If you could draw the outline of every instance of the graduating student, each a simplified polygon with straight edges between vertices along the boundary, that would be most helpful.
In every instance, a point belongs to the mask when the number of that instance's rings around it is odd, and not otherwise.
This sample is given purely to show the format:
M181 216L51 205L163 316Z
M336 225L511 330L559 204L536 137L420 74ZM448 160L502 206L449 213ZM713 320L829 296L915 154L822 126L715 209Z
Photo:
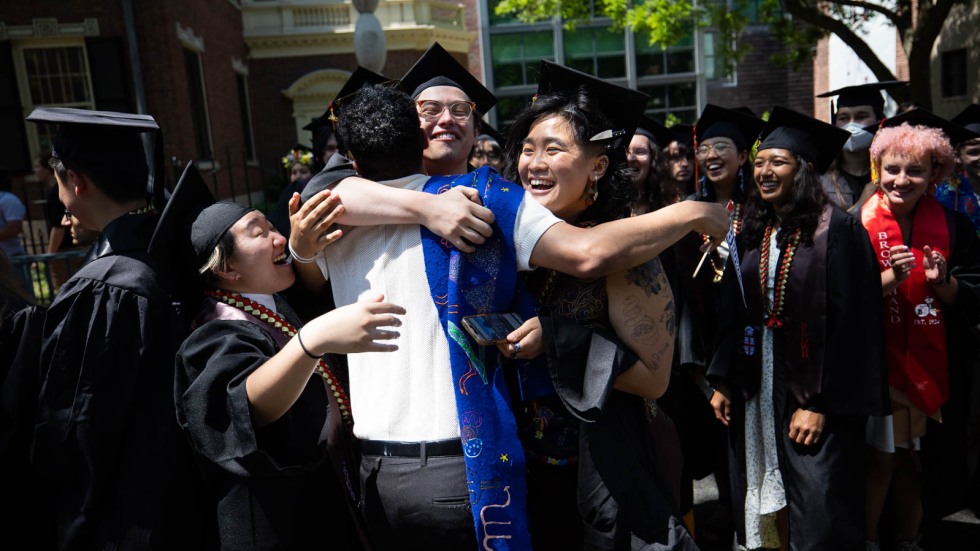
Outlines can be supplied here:
M973 361L978 351L978 341L972 330L980 318L978 271L980 264L980 240L966 215L946 209L928 191L946 179L953 170L955 153L951 144L977 138L975 134L919 108L884 120L871 148L880 189L862 206L861 220L868 232L877 257L884 296L884 321L892 426L879 426L879 432L892 435L895 449L873 449L867 473L867 537L871 543L878 543L878 522L889 498L897 516L897 537L901 549L918 550L919 532L937 534L940 518L966 505L967 458L965 421L968 414Z
M957 161L957 172L945 181L938 184L935 194L936 199L946 208L965 214L980 232L980 197L975 190L980 189L980 105L973 103L949 121L977 135L952 144L956 148Z
M790 550L860 549L863 544L862 470L866 416L882 411L885 391L880 319L880 287L867 234L858 221L828 203L819 183L819 174L828 166L849 136L844 130L777 106L763 131L754 166L754 178L758 193L750 196L741 242L741 271L747 308L734 277L727 280L720 316L719 345L707 375L717 389L711 401L718 419L730 428L736 453L736 510L741 513L746 548L776 548L787 543Z
M820 98L838 97L831 107L831 123L850 132L851 136L841 150L838 156L823 176L822 181L823 188L831 202L844 209L850 209L854 205L862 204L874 191L871 179L868 150L872 142L873 134L864 128L883 120L885 101L880 91L896 88L907 85L908 81L883 81L845 87L816 95Z
M662 197L661 186L662 152L672 140L673 133L661 124L648 116L643 115L635 132L626 148L627 162L632 183L637 192L637 197L632 206L632 211L637 214L649 212L679 199Z
M49 549L54 539L50 537L54 519L44 515L38 510L39 490L30 467L30 460L40 373L38 362L44 309L30 302L21 288L6 257L0 254L0 495L4 496L0 508L0 516L3 520L4 544L13 549Z
M390 330L403 310L377 297L323 314L303 326L279 293L295 282L286 240L260 212L231 203L214 202L193 166L188 168L162 217L176 216L181 226L190 228L184 235L201 276L201 290L207 297L195 321L196 328L178 351L175 391L178 421L188 436L212 492L208 502L216 512L222 549L358 549L361 524L352 503L345 504L352 464L344 448L351 421L349 400L335 369L341 358L324 354L395 350L398 333Z
M658 259L601 277L582 278L542 269L529 276L528 286L537 296L548 370L532 364L521 370L524 411L519 427L528 462L528 504L530 529L535 547L621 549L670 544L671 549L695 548L676 515L675 484L660 461L670 444L652 438L654 419L645 400L662 396L669 378L676 326L670 286ZM629 217L634 188L627 168L624 148L648 100L646 95L543 60L536 100L518 115L510 131L506 173L521 183L532 198L571 226L590 227ZM517 358L530 358L535 352L528 339L520 344L499 345L500 350Z
M416 103L425 142L425 173L431 176L469 173L468 160L481 127L481 117L496 105L496 97L460 63L436 41L401 79L402 88Z
M423 141L416 127L417 107L400 91L375 86L360 92L340 118L338 129L361 175L385 181L383 187L354 177L340 182L334 190L346 209L339 223L357 212L349 198L366 193L434 193L452 188L473 188L495 215L494 235L472 254L460 254L464 247L472 248L462 236L443 239L411 226L344 229L345 237L321 253L323 227L312 223L313 232L294 230L291 243L297 256L314 256L322 274L329 274L337 304L354 303L369 285L382 288L391 301L405 302L408 312L401 349L390 356L351 356L351 397L363 454L361 478L371 535L383 545L411 540L413 546L469 546L509 537L513 549L530 546L524 512L523 457L495 353L482 348L483 357L472 371L467 362L482 352L460 329L459 317L467 312L504 312L515 308L516 269L536 265L569 271L588 277L625 269L651 258L693 228L703 228L715 236L727 230L727 213L711 205L678 205L653 213L591 228L577 228L560 221L486 166L470 175L430 178L421 173ZM307 226L316 215L296 220ZM377 200L369 206L388 205L389 201Z
M177 309L169 259L147 251L159 217L150 211L149 197L158 205L163 192L160 169L150 175L140 133L160 130L151 116L64 108L37 108L27 120L59 125L53 141L52 161L62 202L85 226L101 232L95 246L95 257L64 284L46 315L41 352L41 381L32 461L47 485L40 491L57 524L56 536L59 549L205 548L213 543L213 515L202 508L200 472L176 421L173 399L174 356L187 331ZM162 143L157 135L155 166L162 168Z

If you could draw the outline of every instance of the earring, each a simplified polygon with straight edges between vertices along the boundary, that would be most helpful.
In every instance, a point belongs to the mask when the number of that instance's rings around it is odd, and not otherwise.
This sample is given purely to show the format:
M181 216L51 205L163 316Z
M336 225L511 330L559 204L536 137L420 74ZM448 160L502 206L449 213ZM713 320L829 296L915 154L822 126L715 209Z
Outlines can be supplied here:
M745 191L744 179L743 174L743 168L744 167L740 166L738 172L738 178L739 190L744 193Z
M586 187L585 192L587 196L587 201L590 206L597 200L599 194L597 185L598 177L594 172L591 176L592 183Z

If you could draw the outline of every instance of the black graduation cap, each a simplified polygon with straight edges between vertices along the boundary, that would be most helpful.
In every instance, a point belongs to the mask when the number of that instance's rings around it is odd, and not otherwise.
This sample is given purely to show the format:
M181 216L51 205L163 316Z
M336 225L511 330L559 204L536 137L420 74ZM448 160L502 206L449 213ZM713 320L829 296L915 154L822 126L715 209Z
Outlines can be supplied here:
M822 98L838 96L835 106L834 111L841 107L852 107L864 105L871 105L878 118L883 117L884 101L880 91L907 85L909 81L891 80L845 87L822 93L815 96Z
M610 120L614 127L608 135L593 137L592 141L609 141L621 138L622 143L628 143L635 132L649 100L649 95L636 90L601 80L591 75L545 60L540 61L540 77L536 94L545 95L574 90L581 86L587 87L596 98L598 110Z
M780 106L776 106L771 112L769 119L760 136L761 142L757 150L778 148L792 151L813 165L819 173L825 172L851 135L848 131Z
M139 114L58 107L34 108L27 120L32 122L59 124L58 130L52 141L52 153L66 163L81 168L98 169L109 174L123 166L139 172L147 167L146 157L139 134L149 132L155 132L154 166L145 183L149 203L161 209L164 203L163 142L160 127L152 116Z
M657 147L663 148L669 145L673 141L677 140L677 135L669 128L649 116L643 115L640 120L635 134L643 135L655 143Z
M424 90L436 86L451 86L461 89L476 105L476 109L482 114L487 113L497 102L496 97L475 77L437 42L426 51L401 79L402 88L415 100Z
M725 108L708 103L703 111L695 127L695 138L697 142L702 142L708 139L719 137L726 137L732 140L739 151L746 150L750 148L766 123L760 119L735 110Z
M965 141L980 137L980 133L974 132L940 117L926 110L920 108L898 114L878 124L866 126L864 129L874 134L881 128L895 127L905 123L914 126L922 126L940 129L946 136L952 145L956 145Z
M971 104L949 121L960 126L969 131L980 134L980 105L976 104Z
M352 73L330 104L324 114L314 120L302 129L313 131L316 135L316 129L336 121L343 104L351 99L353 95L365 87L390 82L389 79L380 74L360 66L358 66Z
M690 147L693 141L694 126L689 124L676 124L668 128L675 134L674 140L689 147Z
M188 162L167 204L162 213L155 229L148 248L150 253L163 252L175 253L185 259L189 250L191 224L202 210L216 201L208 186L193 162Z
M505 138L492 126L485 122L481 121L480 132L480 137L485 136L495 140L502 149L505 148L506 142Z
M759 118L758 116L753 110L746 106L741 106L731 109L734 111L742 113L751 117Z
M190 241L193 248L198 267L203 266L208 260L229 229L244 216L256 209L231 202L215 202L200 211L191 226Z

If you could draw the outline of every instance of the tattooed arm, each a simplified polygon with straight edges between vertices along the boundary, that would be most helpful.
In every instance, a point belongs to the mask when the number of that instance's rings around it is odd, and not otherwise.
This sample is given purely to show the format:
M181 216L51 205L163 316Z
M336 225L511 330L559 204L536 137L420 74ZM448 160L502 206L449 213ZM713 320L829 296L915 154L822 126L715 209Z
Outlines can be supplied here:
M627 271L607 276L606 281L610 319L614 330L623 343L639 357L639 361L618 377L615 384L616 389L652 399L660 397L666 389L669 379L674 350L676 327L672 293L659 260L655 259Z

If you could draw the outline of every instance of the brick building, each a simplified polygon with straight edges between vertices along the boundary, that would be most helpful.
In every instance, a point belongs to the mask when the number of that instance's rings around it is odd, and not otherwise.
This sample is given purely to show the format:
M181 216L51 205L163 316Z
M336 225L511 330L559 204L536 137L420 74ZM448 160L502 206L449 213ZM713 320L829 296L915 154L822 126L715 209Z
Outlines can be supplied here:
M13 188L31 208L31 224L25 239L31 252L39 252L47 232L41 211L45 196L31 174L32 158L47 144L53 130L23 121L36 106L62 106L147 113L155 116L163 130L169 187L174 184L183 164L194 159L219 197L257 203L272 201L286 177L279 159L295 143L310 143L310 133L300 128L323 112L357 64L353 45L358 13L351 3L340 0L122 0L118 2L38 0L9 4L0 15L0 123L5 130L0 156L0 171L13 176ZM386 61L381 72L396 79L436 40L481 77L476 0L466 0L463 4L434 0L381 0L374 11L385 33Z
M178 168L171 163L198 159L220 197L236 196L243 199L248 181L257 191L261 169L256 158L248 96L250 70L242 34L241 5L235 0L154 0L113 2L36 0L6 4L0 19L0 124L4 129L4 147L0 148L0 170L13 175L13 187L31 207L32 224L26 240L31 247L45 232L40 208L44 195L31 175L32 157L48 144L54 128L24 122L24 118L37 106L60 106L148 113L156 117L162 128L165 156L173 170L168 170L168 185L173 185Z

